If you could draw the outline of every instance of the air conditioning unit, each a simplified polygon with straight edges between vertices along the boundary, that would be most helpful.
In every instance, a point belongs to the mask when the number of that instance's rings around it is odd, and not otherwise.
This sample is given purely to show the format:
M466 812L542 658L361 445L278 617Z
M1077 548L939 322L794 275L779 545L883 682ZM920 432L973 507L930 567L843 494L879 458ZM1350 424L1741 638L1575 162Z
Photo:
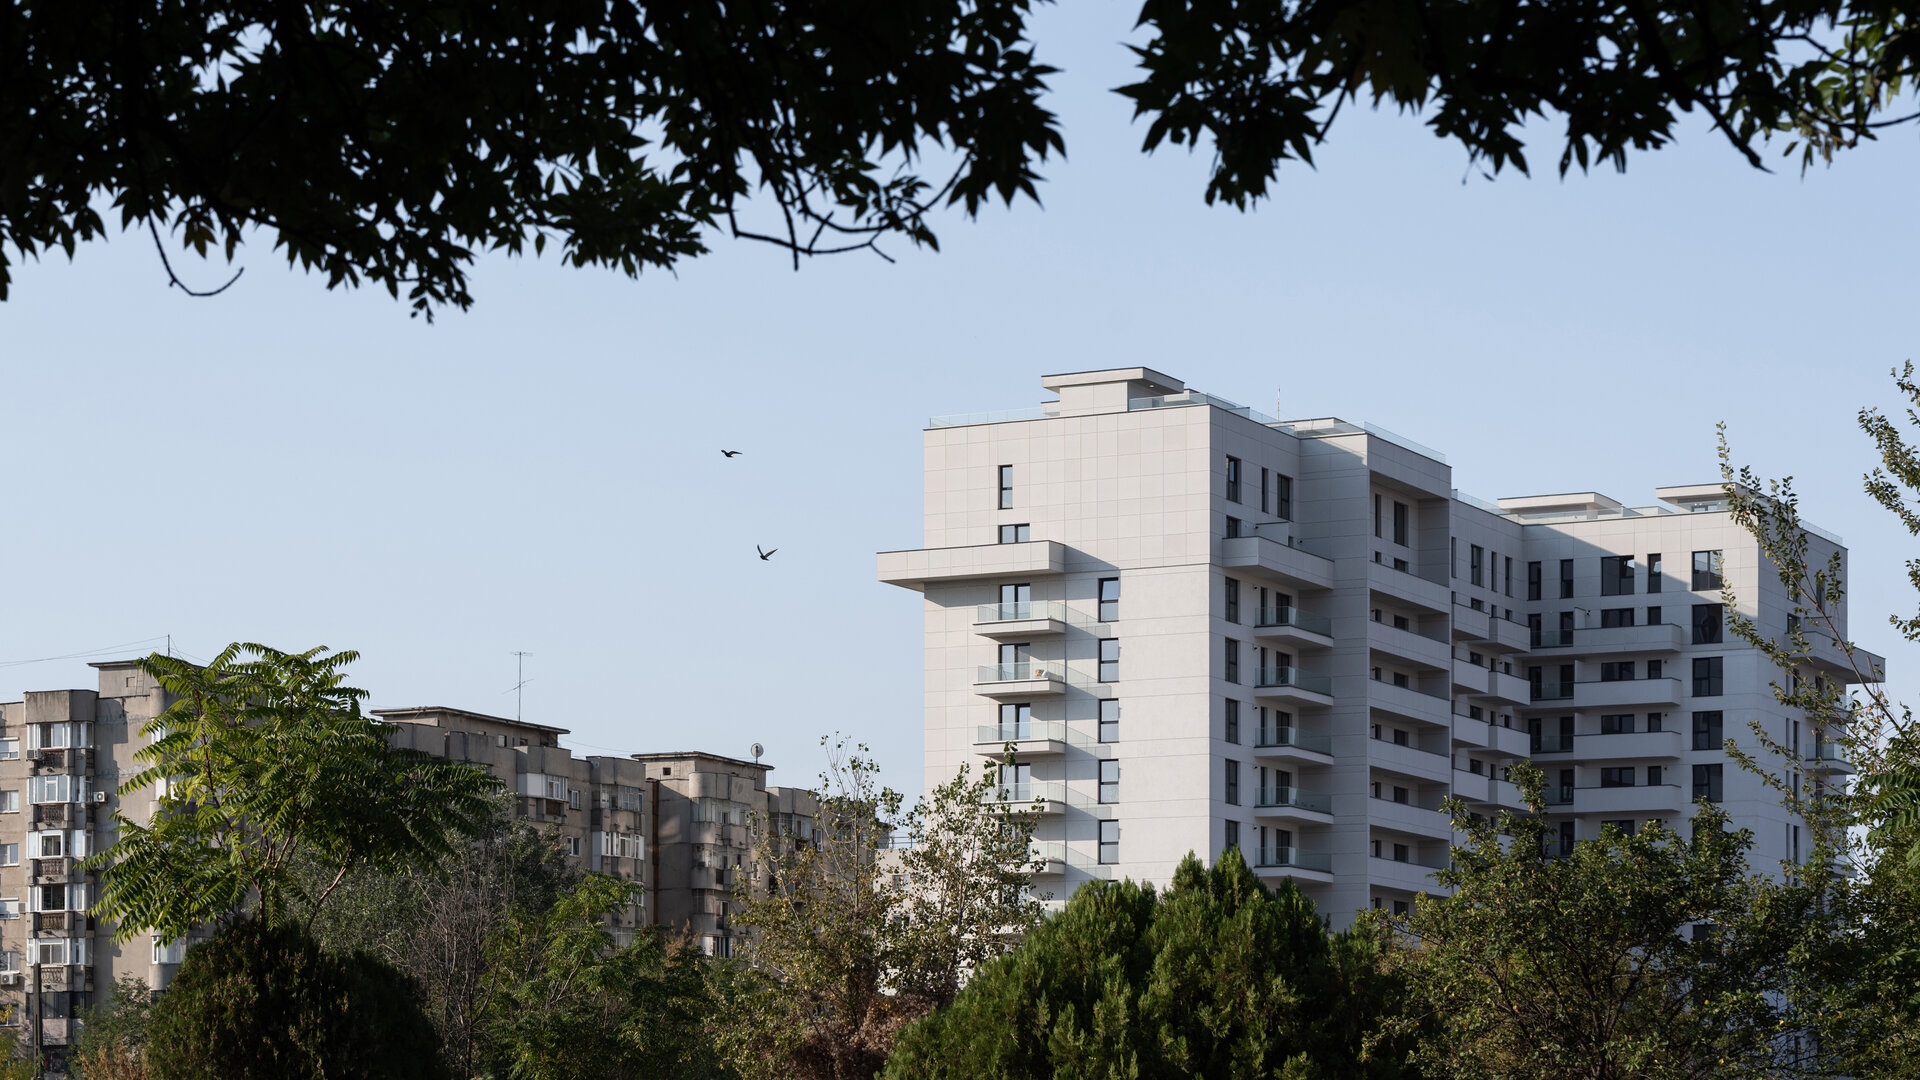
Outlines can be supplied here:
M0 972L0 986L16 986L20 984L22 980L21 972L13 971L11 972Z
M92 800L94 803L103 804L108 801L108 793L105 791L96 791L92 793Z
M34 748L28 750L26 755L28 759L34 761L43 760L45 756L45 751L39 748Z

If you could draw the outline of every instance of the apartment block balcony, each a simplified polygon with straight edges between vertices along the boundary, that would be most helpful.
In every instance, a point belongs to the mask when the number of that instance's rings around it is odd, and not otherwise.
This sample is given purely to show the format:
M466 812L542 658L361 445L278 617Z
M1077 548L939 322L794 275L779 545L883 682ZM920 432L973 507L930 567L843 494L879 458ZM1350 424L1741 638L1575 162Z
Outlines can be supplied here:
M1448 725L1452 705L1450 696L1443 694L1431 694L1410 685L1400 685L1382 680L1374 680L1366 683L1369 705L1375 709L1422 722L1441 725Z
M1368 876L1372 884L1412 893L1426 892L1438 894L1446 892L1431 878L1435 870L1443 869L1444 865L1430 866L1411 857L1404 861L1374 856L1368 859Z
M1330 764L1332 760L1332 739L1328 736L1303 733L1290 726L1276 726L1256 733L1253 756L1257 759L1277 759L1312 765Z
M1303 647L1326 648L1333 644L1331 621L1328 617L1289 606L1260 607L1256 612L1253 634L1257 640L1291 643Z
M1853 775L1856 771L1855 765L1840 755L1840 747L1833 745L1827 745L1817 749L1814 754L1803 759L1803 767L1810 772L1819 771L1834 775Z
M1299 880L1324 883L1333 881L1331 855L1323 852L1307 851L1294 846L1272 846L1252 852L1255 874L1262 876L1289 877Z
M1530 687L1525 679L1500 671L1478 666L1456 658L1453 662L1453 682L1455 693L1480 700L1487 700L1517 705L1527 704L1531 699Z
M1369 824L1414 835L1437 839L1450 839L1453 832L1451 818L1437 807L1423 807L1412 802L1402 803L1384 797L1371 797L1368 803Z
M1066 633L1066 604L1061 601L1037 601L1029 602L979 605L973 627L975 633L992 638L1016 638L1024 640L1036 637L1057 636Z
M1254 697L1286 701L1310 705L1330 705L1332 701L1332 686L1330 677L1304 672L1290 666L1259 668L1254 674Z
M1498 723L1473 718L1457 713L1453 717L1453 742L1458 747L1489 750L1496 756L1510 758L1523 757L1532 752L1526 730L1503 726Z
M35 824L63 827L72 827L77 820L84 818L84 807L68 803L37 803L33 805L32 819Z
M1256 817L1285 819L1310 823L1325 823L1331 820L1331 800L1328 796L1306 794L1293 787L1276 787L1257 791L1254 807Z
M1062 841L1034 841L1030 847L1029 868L1036 862L1040 868L1031 870L1034 877L1057 876L1065 873L1068 866L1066 842Z
M1066 803L1066 789L1063 783L1056 781L1035 781L1001 786L983 801L988 808L1003 808L1010 812L1028 812L1049 815L1064 813Z
M1570 701L1575 709L1596 709L1616 706L1677 705L1680 700L1680 684L1678 679L1666 677L1625 680L1568 682L1556 679L1546 679L1531 685L1529 698L1532 702L1553 701Z
M33 885L56 884L84 879L84 874L75 870L75 859L64 857L36 858L31 860L31 876Z
M1060 575L1066 573L1067 547L1059 542L1042 540L1021 543L993 544L883 552L877 555L877 577L882 582L922 591L927 583L993 578L1029 578Z
M1490 782L1491 778L1481 773L1474 773L1456 768L1452 770L1451 785L1451 792L1453 796L1473 804L1483 804L1490 801Z
M1367 743L1369 764L1404 775L1430 781L1444 782L1451 767L1451 757L1449 753L1427 751L1410 744L1399 744L1383 739L1372 739Z
M1372 624L1368 639L1370 649L1409 661L1423 668L1443 673L1452 665L1451 648L1447 641L1428 637L1412 630L1400 629L1383 622Z
M1023 661L978 666L974 689L976 693L991 697L1025 697L1059 695L1065 692L1065 664L1060 661Z
M1572 752L1582 760L1678 759L1684 748L1684 734L1678 730L1662 730L1625 733L1586 733L1575 736Z
M1573 812L1584 815L1653 814L1663 816L1686 816L1691 801L1682 786L1671 784L1646 785L1601 787L1580 787L1574 790Z
M1331 589L1334 581L1332 560L1310 552L1282 525L1270 527L1257 525L1253 534L1227 538L1222 541L1222 565L1231 568L1253 569L1293 585L1321 589Z
M37 934L48 932L62 932L83 929L85 925L84 913L61 911L32 912L33 931Z
M977 727L974 747L976 754L997 760L1004 755L1009 745L1013 746L1013 754L1022 759L1039 756L1057 756L1065 753L1067 748L1067 725L1061 721L1032 721L1025 723L989 724Z
M1570 654L1593 655L1658 652L1668 653L1677 651L1687 643L1688 627L1672 623L1660 623L1617 627L1588 627L1571 629L1543 628L1537 634L1529 633L1531 649L1551 652L1562 650Z
M1417 571L1411 567L1403 570L1383 562L1368 563L1368 585L1371 590L1400 600L1435 614L1450 615L1453 607L1453 595L1449 580L1444 568L1433 571Z
M1452 637L1455 641L1476 642L1489 640L1492 632L1489 624L1492 617L1490 613L1483 609L1475 609L1466 604L1459 602L1456 597L1451 616Z

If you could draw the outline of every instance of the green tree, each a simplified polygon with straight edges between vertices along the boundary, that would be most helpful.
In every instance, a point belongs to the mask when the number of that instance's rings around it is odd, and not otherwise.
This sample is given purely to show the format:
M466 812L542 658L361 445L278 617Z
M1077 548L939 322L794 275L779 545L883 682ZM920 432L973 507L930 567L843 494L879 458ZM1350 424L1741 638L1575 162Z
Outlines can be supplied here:
M1064 148L1026 23L1034 0L757 0L736 4L347 2L319 0L292 8L249 0L64 4L17 2L0 8L0 300L10 281L4 248L29 257L103 236L106 206L124 225L231 259L250 229L267 229L290 263L323 273L330 287L370 282L408 299L417 313L472 303L465 270L477 251L561 248L565 261L637 272L703 254L711 232L770 242L798 257L870 247L888 236L932 246L935 210L1035 195L1039 167ZM1143 0L1139 15L1141 80L1120 89L1148 121L1144 145L1210 143L1216 159L1205 197L1243 207L1264 197L1281 161L1309 158L1351 98L1427 114L1429 126L1492 170L1528 167L1521 130L1546 115L1564 126L1561 171L1670 143L1679 113L1699 112L1753 164L1774 137L1809 164L1916 117L1896 114L1920 65L1920 31L1895 0L1755 0L1745 3L1459 0L1438 6L1385 0L1249 3L1232 0Z
M712 1009L704 957L685 943L669 946L658 935L642 935L630 944L618 946L606 927L606 916L633 902L637 886L605 875L590 874L543 913L513 910L486 945L492 969L505 977L490 981L491 997L484 1010L483 1072L516 1080L699 1080L723 1073L702 1027Z
M1031 841L1033 814L1012 810L989 765L975 775L966 768L903 816L904 798L880 784L875 764L844 742L831 745L812 837L788 836L756 820L752 879L737 886L738 922L750 935L741 963L721 968L720 1006L709 1029L729 1064L748 1078L798 1077L802 1080L869 1080L883 1064L902 1026L951 1001L966 972L1010 948L1040 917L1040 901L1027 888L1037 863ZM905 846L894 844L893 821L905 823Z
M316 649L292 655L261 645L235 643L204 667L156 654L141 662L174 702L141 730L152 741L134 755L143 768L119 787L122 797L151 787L161 791L150 821L136 822L116 813L117 840L84 863L104 876L93 914L114 921L118 941L149 929L169 939L250 910L272 925L284 921L292 904L302 904L309 920L352 870L363 865L389 871L446 857L479 831L491 811L496 782L485 771L390 746L383 725L360 712L365 691L343 685L343 668L359 654ZM303 859L332 872L318 892L308 896L299 883Z
M433 1030L417 1004L417 992L405 974L365 954L327 955L298 924L271 925L258 918L231 923L189 951L177 975L155 1007L145 1058L152 1080L429 1080L445 1076Z
M1801 912L1793 965L1779 988L1792 1007L1802 1066L1811 1074L1880 1078L1906 1077L1920 1071L1920 737L1909 709L1887 696L1877 658L1851 642L1842 621L1848 593L1844 566L1837 550L1825 553L1802 518L1791 478L1764 481L1748 468L1736 468L1723 424L1719 455L1731 514L1753 537L1774 568L1786 614L1784 628L1742 615L1731 589L1725 595L1731 633L1758 649L1780 670L1774 695L1790 715L1804 716L1814 733L1816 753L1805 756L1754 724L1760 753L1734 755L1779 792L1784 803L1814 825L1814 848L1805 866L1784 866L1783 903ZM1920 425L1920 391L1910 363L1892 374L1906 414L1904 427L1877 408L1862 408L1857 419L1880 461L1865 477L1865 492L1914 535L1920 536L1920 455L1903 428ZM1891 625L1907 641L1920 641L1920 617L1891 616ZM1859 771L1851 787L1834 764L1848 761ZM1908 561L1908 580L1920 590L1920 560Z
M69 1064L83 1080L147 1080L146 1051L152 1024L154 995L145 980L123 974L115 980L111 997L105 1002L86 1009L71 1049Z
M1377 963L1382 940L1374 924L1330 935L1310 902L1290 881L1270 892L1254 877L1237 850L1230 850L1209 870L1189 855L1162 896L1149 884L1094 882L1081 887L1062 911L1035 930L1018 950L981 967L949 1007L906 1029L885 1068L885 1080L940 1080L1129 1077L1145 1080L1180 1077L1301 1079L1417 1076L1403 1064L1410 1036L1385 1033L1378 1020L1398 1007L1400 987Z
M1654 824L1628 836L1609 826L1564 857L1548 854L1552 841L1539 769L1522 762L1513 774L1532 813L1475 819L1457 799L1448 806L1466 843L1455 848L1453 865L1434 874L1451 896L1424 895L1395 927L1406 940L1391 962L1437 1031L1421 1043L1416 1059L1435 1080L1689 1080L1774 1074L1784 1006L1768 992L1785 977L1792 926L1744 864L1751 834L1731 831L1717 805L1697 803L1690 840Z

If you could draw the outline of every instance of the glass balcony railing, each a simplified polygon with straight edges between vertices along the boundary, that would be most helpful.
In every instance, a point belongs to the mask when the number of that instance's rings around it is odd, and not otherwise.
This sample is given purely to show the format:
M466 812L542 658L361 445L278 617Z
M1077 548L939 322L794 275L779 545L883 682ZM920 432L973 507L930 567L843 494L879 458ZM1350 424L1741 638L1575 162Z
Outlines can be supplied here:
M1321 694L1331 694L1331 679L1327 676L1302 672L1289 666L1259 668L1255 674L1255 686L1259 688L1273 688L1290 687Z
M1255 866L1262 868L1294 868L1326 872L1332 872L1332 862L1329 854L1305 851L1293 846L1275 846L1261 849L1257 853Z
M1064 801L1064 785L1059 782L1035 781L1002 785L994 793L987 796L985 802L997 802L1003 796L1006 801L1020 803L1038 800L1057 801Z
M1066 615L1065 603L1061 601L1030 601L1026 602L979 605L977 609L976 623L987 623L1036 620L1042 619L1064 620Z
M1064 741L1066 737L1066 724L1061 721L1030 721L1021 723L1007 723L982 725L977 728L975 743L983 744L999 744L1032 740Z
M1292 627L1331 637L1331 620L1325 616L1301 610L1291 606L1261 607L1256 613L1256 627Z
M1331 737L1302 733L1290 726L1266 728L1258 733L1255 748L1295 748L1323 754L1331 754Z
M1330 798L1326 796L1305 794L1293 787L1276 787L1257 792L1256 808L1274 808L1289 807L1323 813L1331 813Z
M1569 699L1573 697L1575 682L1557 680L1544 680L1530 684L1530 699L1536 701Z
M1056 679L1062 678L1062 666L1057 662L1035 661L1020 662L984 665L978 667L976 681L982 683Z
M1530 735L1530 750L1534 753L1558 753L1571 752L1573 748L1573 736L1559 733L1542 733Z
M1569 805L1573 803L1575 788L1572 784L1547 784L1544 790L1545 805L1554 806Z
M1066 859L1066 845L1064 841L1036 841L1031 844L1030 853L1030 860L1065 863Z

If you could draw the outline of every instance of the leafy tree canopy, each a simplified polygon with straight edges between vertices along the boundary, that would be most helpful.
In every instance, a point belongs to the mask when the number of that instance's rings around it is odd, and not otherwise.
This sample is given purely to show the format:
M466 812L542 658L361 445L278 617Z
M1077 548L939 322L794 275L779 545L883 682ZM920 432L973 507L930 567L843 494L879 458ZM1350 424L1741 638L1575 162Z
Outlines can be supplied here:
M304 901L309 916L356 866L394 869L444 858L480 831L492 811L497 782L483 770L389 745L385 726L360 712L365 691L344 685L343 668L359 654L316 649L292 655L263 645L235 643L204 667L157 654L142 661L173 703L140 731L151 742L134 755L143 768L119 787L122 797L151 788L159 794L150 820L139 822L115 813L116 841L86 861L104 876L93 914L114 921L119 941L149 929L171 939L250 910L272 925L285 920L291 903ZM308 861L324 865L332 874L315 896L302 889L302 870Z
M773 0L672 5L538 0L504 3L182 0L81 4L16 1L0 9L0 300L10 281L5 248L25 257L102 236L107 217L230 258L250 227L268 230L291 263L325 274L329 287L374 282L422 312L472 303L465 270L478 250L560 247L565 261L637 272L702 254L713 230L775 243L799 256L867 247L889 235L932 246L931 212L1036 194L1039 166L1065 149L1027 24L1034 0ZM1431 128L1492 169L1529 169L1520 126L1541 115L1565 126L1559 169L1609 162L1671 142L1678 114L1698 110L1753 164L1775 136L1809 164L1913 116L1893 116L1920 65L1920 32L1895 0L1710 2L1569 0L1282 0L1145 0L1140 10L1139 81L1119 89L1147 122L1145 145L1210 143L1216 159L1205 197L1243 207L1264 197L1281 161L1309 159L1350 99L1426 113Z
M1378 1020L1398 1008L1399 984L1376 965L1383 940L1372 924L1331 936L1308 899L1289 882L1270 892L1254 877L1237 850L1230 850L1209 870L1189 855L1162 896L1149 884L1098 882L1081 886L1062 911L1031 933L1020 949L979 969L949 1007L906 1030L886 1066L885 1080L969 1080L973 1078L1218 1077L1224 1080L1407 1077L1405 1037L1386 1037Z

